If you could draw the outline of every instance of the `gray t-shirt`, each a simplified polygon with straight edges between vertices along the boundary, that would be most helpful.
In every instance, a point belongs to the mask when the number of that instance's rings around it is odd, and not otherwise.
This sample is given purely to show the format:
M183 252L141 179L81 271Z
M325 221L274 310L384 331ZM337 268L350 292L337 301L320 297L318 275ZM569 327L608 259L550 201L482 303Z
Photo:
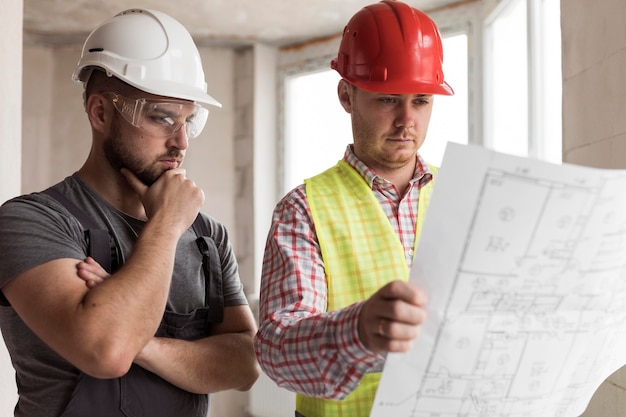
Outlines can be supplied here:
M35 193L11 199L0 207L0 289L23 272L49 261L62 258L85 259L88 253L88 246L82 225L60 203L45 194ZM80 371L49 348L29 329L11 306L1 306L0 311L0 328L15 369L19 395L15 417L59 416L68 402ZM128 216L110 205L75 174L54 187L92 218L101 227L109 230L121 254L121 262L130 255L133 245L145 222ZM205 296L205 281L202 268L202 256L196 243L197 236L191 227L183 235L178 242L174 269L167 306L168 310L183 314L204 306ZM247 301L239 278L237 264L225 227L215 220L203 214L212 238L216 242L221 262L225 306L246 305Z

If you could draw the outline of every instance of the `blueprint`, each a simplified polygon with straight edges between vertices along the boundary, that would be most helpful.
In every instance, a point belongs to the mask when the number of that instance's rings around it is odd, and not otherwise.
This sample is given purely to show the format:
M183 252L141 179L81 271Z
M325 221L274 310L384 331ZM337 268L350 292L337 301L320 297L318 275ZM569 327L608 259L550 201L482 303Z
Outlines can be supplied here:
M410 352L388 354L371 417L575 417L583 413L599 385L613 372L626 364L626 170L597 169L565 164L558 165L493 152L477 146L448 144L411 269L410 281L428 292L427 318Z

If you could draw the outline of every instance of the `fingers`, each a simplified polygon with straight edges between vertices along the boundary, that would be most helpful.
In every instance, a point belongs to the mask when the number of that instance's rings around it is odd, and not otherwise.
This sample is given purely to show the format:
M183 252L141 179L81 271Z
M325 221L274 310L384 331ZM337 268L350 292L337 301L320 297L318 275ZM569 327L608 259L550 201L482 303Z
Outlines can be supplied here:
M162 220L166 221L182 233L190 226L200 210L205 198L203 191L190 179L186 177L186 169L176 168L165 171L153 184L147 186L132 173L123 167L121 171L131 187L138 195L144 207L145 213L148 219L158 217Z
M359 318L359 335L364 345L370 350L377 353L398 352L404 352L410 350L413 340L419 335L419 328L426 318L425 304L427 299L423 291L405 282L396 281L386 285L373 295L363 304Z
M84 280L87 287L89 288L93 288L106 280L110 275L107 271L102 268L93 258L89 257L86 260L77 264L77 273L78 277Z
M396 299L401 300L412 305L421 306L427 303L427 297L424 292L408 283L401 281L393 281L381 288L377 293L380 297L392 300Z

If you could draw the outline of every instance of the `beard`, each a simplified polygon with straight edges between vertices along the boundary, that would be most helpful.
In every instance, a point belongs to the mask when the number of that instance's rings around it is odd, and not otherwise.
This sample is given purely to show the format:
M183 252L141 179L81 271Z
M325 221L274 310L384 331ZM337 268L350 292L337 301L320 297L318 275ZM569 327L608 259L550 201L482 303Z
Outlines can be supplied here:
M107 160L112 167L119 172L120 168L125 168L132 172L142 183L149 187L162 175L165 170L155 168L154 166L148 165L137 155L137 151L130 146L134 140L122 132L119 115L115 112L112 121L109 135L104 142L104 153ZM172 149L167 156L180 156L180 150Z

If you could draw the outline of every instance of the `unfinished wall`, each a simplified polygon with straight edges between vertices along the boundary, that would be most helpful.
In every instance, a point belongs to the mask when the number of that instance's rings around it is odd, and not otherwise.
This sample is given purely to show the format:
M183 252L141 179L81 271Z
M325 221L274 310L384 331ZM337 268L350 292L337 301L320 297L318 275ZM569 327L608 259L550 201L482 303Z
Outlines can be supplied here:
M0 67L0 95L4 103L0 108L0 204L10 198L20 193L21 139L21 111L22 45L22 16L23 4L22 0L0 0L0 26L3 36L0 37L0 55L3 63ZM14 374L8 353L4 342L0 337L0 417L9 417L13 415L13 410L17 397Z
M591 2L584 0L561 0L563 88L563 158L565 162L608 168L626 168L626 66L626 3L622 0L603 0Z
M563 160L570 163L607 168L626 168L626 77L626 3L622 0L603 0L591 2L587 0L561 0L563 87ZM606 380L597 391L583 417L609 417L626 415L626 368L622 368Z

